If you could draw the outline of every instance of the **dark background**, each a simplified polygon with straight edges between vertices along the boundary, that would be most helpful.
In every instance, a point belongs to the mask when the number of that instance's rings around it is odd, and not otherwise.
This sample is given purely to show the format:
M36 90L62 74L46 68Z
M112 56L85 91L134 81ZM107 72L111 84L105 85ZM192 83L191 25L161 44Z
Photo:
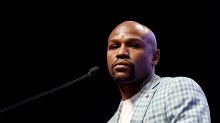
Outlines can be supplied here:
M185 76L193 78L203 89L207 97L211 112L212 122L219 122L219 87L220 87L218 74L219 66L219 21L218 17L219 13L218 5L216 1L195 3L187 2L172 3L166 2L160 4L156 3L141 3L123 6L121 5L106 5L96 7L84 8L74 4L51 4L36 6L34 3L27 6L16 6L18 3L10 3L3 11L1 27L1 54L0 101L0 109L6 107L75 79L87 73L90 68L94 66L100 66L100 72L95 76L91 77L60 90L10 110L0 115L0 122L19 121L25 122L42 121L72 122L83 123L89 122L102 123L107 122L114 113L117 108L120 98L119 92L117 86L108 74L106 63L106 49L108 36L114 27L125 20L132 20L137 21L147 26L154 31L158 41L158 47L161 51L161 59L156 69L156 73L161 76Z

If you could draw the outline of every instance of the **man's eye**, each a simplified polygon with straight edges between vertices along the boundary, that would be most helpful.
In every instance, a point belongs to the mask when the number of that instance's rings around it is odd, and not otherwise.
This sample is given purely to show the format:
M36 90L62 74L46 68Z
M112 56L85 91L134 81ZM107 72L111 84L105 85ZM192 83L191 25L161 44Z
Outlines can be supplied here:
M115 49L119 48L119 45L115 44L111 45L110 44L109 49Z
M131 46L129 47L135 48L139 48L141 46L139 44L133 43L129 45Z

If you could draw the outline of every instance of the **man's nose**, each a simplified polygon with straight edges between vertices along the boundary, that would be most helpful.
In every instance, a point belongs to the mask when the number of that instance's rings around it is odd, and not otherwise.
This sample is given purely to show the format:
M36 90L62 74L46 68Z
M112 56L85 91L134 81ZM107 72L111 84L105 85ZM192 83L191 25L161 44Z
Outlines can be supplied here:
M122 45L119 49L117 53L116 58L121 58L121 59L125 58L129 58L130 57L129 54L129 50L126 46Z

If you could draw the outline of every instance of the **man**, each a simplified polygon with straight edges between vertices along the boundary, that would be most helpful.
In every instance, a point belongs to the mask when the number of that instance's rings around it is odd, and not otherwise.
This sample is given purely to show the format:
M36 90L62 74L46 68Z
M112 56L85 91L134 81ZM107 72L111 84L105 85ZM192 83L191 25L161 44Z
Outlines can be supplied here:
M117 26L111 33L108 39L107 60L109 72L112 77L118 84L122 99L118 109L112 118L107 123L181 123L210 123L210 113L208 104L204 93L199 85L193 80L189 78L185 77L160 77L155 74L155 67L158 63L160 56L160 52L157 48L157 44L156 39L154 33L150 29L143 25L137 22L133 21L125 21Z

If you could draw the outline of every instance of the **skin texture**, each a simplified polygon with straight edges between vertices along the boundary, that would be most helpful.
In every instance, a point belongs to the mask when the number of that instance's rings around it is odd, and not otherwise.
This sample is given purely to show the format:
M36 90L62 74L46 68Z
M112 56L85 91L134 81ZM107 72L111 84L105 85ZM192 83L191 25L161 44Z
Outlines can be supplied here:
M154 72L155 65L159 62L160 53L157 47L156 39L153 33L150 29L143 25L137 22L133 21L125 21L117 26L110 34L108 39L107 58L108 69L110 74L114 80L118 82L121 94L123 101L131 97L135 94L151 79Z

